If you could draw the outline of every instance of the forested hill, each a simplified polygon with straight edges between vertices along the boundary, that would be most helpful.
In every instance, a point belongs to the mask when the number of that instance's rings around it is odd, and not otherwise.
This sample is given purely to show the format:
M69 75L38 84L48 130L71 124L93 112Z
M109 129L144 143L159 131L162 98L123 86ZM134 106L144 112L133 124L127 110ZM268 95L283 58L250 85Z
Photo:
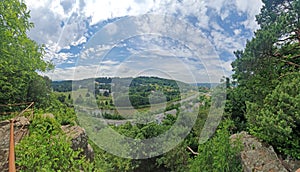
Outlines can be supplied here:
M133 78L117 78L119 77L112 78L108 77L92 78L80 80L76 80L72 81L73 80L57 81L52 81L51 86L53 90L53 91L62 92L67 92L72 91L72 83L74 89L78 89L79 85L82 88L86 88L92 87L94 86L90 84L102 85L99 87L108 88L104 86L107 85L111 85L111 83L118 84L124 86L128 86L132 88L143 85L144 86L149 86L155 84L162 86L174 88L179 89L179 87L183 89L192 89L194 84L189 84L179 81L168 79L156 77L151 77L139 76L141 77ZM209 84L201 84L201 85L209 87Z
M112 92L119 106L129 106L127 103L128 95L132 105L136 108L144 107L152 104L148 101L152 101L152 103L162 103L166 101L177 101L181 99L182 94L188 95L187 94L197 90L196 86L178 81L156 77L149 77L141 76L136 78L105 78L107 77L92 79L94 78L74 81L55 81L51 84L54 91L59 92L68 92L75 91L79 91L87 90L88 94L93 94L98 98L104 95L103 99L107 99L104 97L110 97ZM151 100L148 99L151 94Z

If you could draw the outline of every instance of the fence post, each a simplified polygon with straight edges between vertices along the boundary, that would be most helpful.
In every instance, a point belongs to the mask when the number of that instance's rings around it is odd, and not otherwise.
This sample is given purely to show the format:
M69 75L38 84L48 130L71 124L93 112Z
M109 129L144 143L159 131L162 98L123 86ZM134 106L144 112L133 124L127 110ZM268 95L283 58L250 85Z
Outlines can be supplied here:
M15 158L14 143L14 119L11 119L10 122L10 137L9 152L9 172L16 172L15 162Z

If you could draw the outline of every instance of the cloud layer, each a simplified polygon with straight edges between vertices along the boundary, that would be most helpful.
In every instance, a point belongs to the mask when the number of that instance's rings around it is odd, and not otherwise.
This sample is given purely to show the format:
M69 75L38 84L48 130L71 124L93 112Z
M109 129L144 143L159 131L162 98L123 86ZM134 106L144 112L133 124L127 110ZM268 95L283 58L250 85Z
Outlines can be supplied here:
M230 75L231 71L230 63L234 60L233 51L243 48L247 39L250 39L254 30L258 28L255 22L255 15L259 13L260 8L263 3L259 0L248 1L238 0L221 0L211 1L207 0L199 1L182 0L178 1L170 0L128 0L124 1L114 0L103 0L99 1L89 0L43 0L39 1L31 0L24 0L31 12L31 19L35 24L35 28L29 32L30 37L41 44L45 44L47 48L47 53L44 60L52 61L57 67L54 72L47 74L54 80L73 79L74 76L80 76L73 73L76 65L76 70L86 74L86 76L95 75L93 69L97 70L101 66L104 70L101 75L111 75L116 69L125 68L133 73L134 69L134 63L128 63L124 61L116 61L112 59L122 55L122 51L117 51L114 44L110 45L100 43L106 39L116 39L112 36L118 36L125 30L135 30L137 26L130 28L131 24L114 27L114 24L126 16L140 16L148 13L164 16L171 16L181 20L190 24L189 29L195 28L203 35L202 39L207 39L216 53L221 59L210 58L207 54L209 64L214 64L215 68L223 68L226 75ZM151 49L151 56L147 59L139 59L140 63L144 62L152 66L159 66L164 60L155 60L150 62L151 57L168 57L165 55L175 53L178 58L183 55L179 46L175 48L176 52L172 52L172 45L160 44L167 40L160 39L156 39L162 42L151 43L146 41L145 47L142 47L143 42L137 45L125 46L129 56L136 53L141 53L141 49L136 50L134 46L140 46L144 51ZM81 64L78 64L81 58L85 58L83 51L87 50L86 46L90 44L93 39L103 28L108 28L106 35L102 35L96 43L99 46L89 46L91 52L101 51L101 49L114 50L110 58L97 64L91 60ZM165 22L160 19L161 23L154 23L154 28L162 26L170 31L176 32L176 29L181 30L181 27L176 28L172 27L172 21ZM143 33L154 30L151 25L147 24L144 26L138 26L138 28L144 28ZM192 71L200 73L204 72L199 66ZM171 66L178 69L179 67L175 64L169 63L165 70ZM181 79L187 73L179 70L177 72L183 72ZM204 78L197 78L198 82ZM142 25L148 22L141 22ZM200 37L194 37L196 40ZM192 35L189 39L193 39ZM121 46L119 42L117 46ZM135 59L131 56L131 60ZM167 24L171 26L164 26Z

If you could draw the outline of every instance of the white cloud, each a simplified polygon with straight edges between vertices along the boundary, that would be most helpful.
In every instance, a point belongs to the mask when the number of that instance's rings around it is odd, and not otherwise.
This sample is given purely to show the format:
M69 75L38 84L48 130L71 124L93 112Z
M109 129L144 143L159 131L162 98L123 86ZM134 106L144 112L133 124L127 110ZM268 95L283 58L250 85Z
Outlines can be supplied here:
M50 1L48 0L38 0L40 1L32 0L25 0L26 5L32 10L33 9L37 9L45 6L46 5L50 4Z
M247 14L248 18L244 23L243 21L244 26L249 29L254 31L254 30L258 29L258 26L255 21L255 15L257 15L259 13L260 9L262 6L262 1L260 0L253 0L249 1L241 0L235 0L236 2L237 9L241 12L243 12Z
M34 0L27 0L25 1L28 5L28 7L31 11L31 21L35 23L35 27L29 31L29 36L40 44L45 44L48 49L50 54L53 53L57 53L63 48L67 47L71 45L77 45L83 42L85 38L82 37L87 30L86 22L87 18L83 14L80 5L84 4L77 0L74 1L70 0L59 1L55 0L51 1L51 0L38 1Z
M104 60L106 61L102 61L101 60L100 65L116 65L120 63L121 62L109 60Z
M72 42L71 45L74 46L85 43L87 40L87 38L82 36L82 37L75 42Z
M231 71L232 69L231 63L233 62L229 61L226 61L228 62L223 62L222 65L225 71ZM228 73L227 72L227 74L228 74Z
M64 69L60 68L56 68L55 70L45 73L45 75L47 75L50 79L55 80L73 80L74 78L74 69L76 68L66 68Z
M213 9L213 15L218 15L225 22L233 11L237 11L241 14L246 14L247 19L239 24L253 31L258 28L254 19L262 4L261 0L244 1L242 0L217 0L213 1L207 0L198 1L184 0L179 1L167 0L121 0L42 0L38 1L34 0L24 0L31 11L31 19L35 24L35 28L31 30L29 34L31 38L41 44L45 44L48 50L45 59L54 61L55 64L70 63L69 57L74 58L74 54L66 53L57 53L63 48L68 48L87 42L87 35L88 28L92 25L107 19L125 16L138 16L146 13L151 12L159 16L176 14L176 18L185 21L186 18L194 18L195 26L209 31L209 40L198 39L201 31L195 35L188 33L196 33L192 28L185 25L174 25L171 21L167 21L168 17L164 19L151 20L152 23L146 23L142 17L140 20L140 33L162 31L164 35L172 36L182 40L184 45L191 41L195 46L189 47L194 50L197 46L203 48L201 54L209 55L213 50L209 45L210 41L218 51L234 52L233 51L244 47L247 37L243 34L243 30L235 27L230 30L226 29L216 21L213 17L208 15L208 11ZM143 47L145 51L152 51L152 55L161 56L173 55L180 56L190 56L190 52L178 48L172 49L172 46L166 44L162 46ZM102 53L112 48L115 45L102 45L102 47L93 47L88 51L81 54L81 59L92 59L101 57ZM129 30L135 29L124 25L122 27L114 25L113 23L107 32L111 35L116 35L116 33L126 33L126 29ZM104 70L111 74L111 69L116 70L118 65L116 61L105 60L102 65ZM61 75L53 74L54 78L61 78L65 75L66 78L70 78L69 72L73 69L69 67L67 70L57 69L57 72L61 72ZM224 68L227 73L231 70L230 61L222 61ZM88 73L92 69L81 68ZM125 66L123 71L130 71ZM229 31L235 34L230 36ZM187 33L179 36L178 33ZM104 41L108 38L100 38ZM92 52L95 56L90 56ZM131 49L133 54L134 49Z
M237 37L237 35L241 34L242 30L240 29L234 29L234 33Z
M159 1L147 0L140 2L141 1L127 0L122 1L118 0L114 0L104 1L106 0L97 1L87 0L86 3L84 10L86 16L92 16L92 19L91 24L95 24L99 22L100 21L105 20L109 18L114 18L114 17L138 15L143 14L149 11L159 3Z

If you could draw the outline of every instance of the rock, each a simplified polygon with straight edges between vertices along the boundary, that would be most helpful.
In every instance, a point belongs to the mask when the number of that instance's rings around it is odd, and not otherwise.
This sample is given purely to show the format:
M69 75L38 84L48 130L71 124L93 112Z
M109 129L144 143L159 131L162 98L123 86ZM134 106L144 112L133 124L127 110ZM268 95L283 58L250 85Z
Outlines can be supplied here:
M295 172L293 171L300 172L300 160L287 159L283 161L283 165L286 166L284 167L290 171Z
M77 126L66 125L61 127L62 129L71 140L72 142L72 148L73 150L77 150L82 149L83 151L83 153L86 157L88 159L91 161L93 161L94 157L94 152L92 148L88 143L88 137L85 131L82 127L78 126Z
M0 139L1 137L0 144L0 171L8 171L8 158L9 150L10 130L10 124L9 120L5 120L0 122ZM18 117L15 119L14 126L14 136L15 144L19 143L25 135L26 136L29 132L29 127L30 123L28 119L24 117Z
M240 154L244 171L245 172L277 172L288 172L288 171L282 164L274 150L272 146L269 146L265 145L256 138L255 137L250 135L246 132L240 132L242 133L235 134L231 136L231 140L240 139L241 139L242 143L244 147Z

